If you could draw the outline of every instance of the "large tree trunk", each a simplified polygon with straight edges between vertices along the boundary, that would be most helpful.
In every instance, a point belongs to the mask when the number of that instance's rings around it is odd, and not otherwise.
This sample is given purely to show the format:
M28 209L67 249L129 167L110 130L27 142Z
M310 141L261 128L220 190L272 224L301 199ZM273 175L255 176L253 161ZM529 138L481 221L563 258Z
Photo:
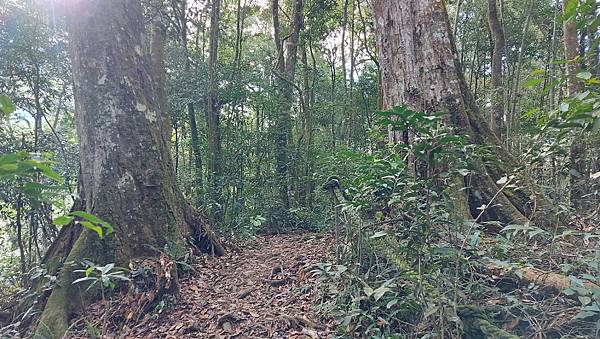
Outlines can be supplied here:
M73 225L64 228L45 260L47 264L61 262L65 263L58 273L59 281L48 298L35 334L39 337L60 337L67 329L69 319L82 306L79 301L88 301L91 296L82 289L70 285L74 278L72 271L83 258L89 258L98 264L115 263L125 266L133 258L158 254L151 248L162 248L167 242L185 245L186 238L212 247L216 253L222 253L223 249L205 223L193 212L176 185L169 148L169 142L160 123L163 114L149 56L145 53L144 23L140 2L135 0L72 0L66 8L73 74L77 132L80 140L80 208L111 223L115 232L101 240L96 233Z
M471 143L492 147L493 153L477 162L477 171L468 177L467 184L468 201L471 214L476 215L480 212L477 208L483 205L488 205L500 188L496 183L498 179L513 172L516 162L501 146L500 142L488 125L474 101L464 79L459 63L445 6L443 0L399 0L395 1L375 0L373 4L373 10L382 76L382 87L385 110L395 106L404 105L415 111L448 113L457 134L465 135ZM519 190L504 189L487 208L483 218L490 220L499 220L505 222L526 222L531 219L545 226L553 223L553 213L545 213L551 208L544 198L536 197L531 188L531 180L522 176L519 184L524 187Z
M492 114L491 123L492 129L500 140L501 139L503 128L504 115L503 108L504 95L502 75L503 56L505 48L505 38L503 28L498 17L497 4L496 0L488 0L488 21L493 41L491 76L492 102Z

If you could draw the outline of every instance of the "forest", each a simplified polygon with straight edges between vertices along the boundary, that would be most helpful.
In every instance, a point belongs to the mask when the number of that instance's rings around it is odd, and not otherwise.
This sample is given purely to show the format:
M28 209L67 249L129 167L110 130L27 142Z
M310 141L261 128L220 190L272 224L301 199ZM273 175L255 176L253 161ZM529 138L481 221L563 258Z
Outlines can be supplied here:
M600 0L0 0L0 338L600 338Z

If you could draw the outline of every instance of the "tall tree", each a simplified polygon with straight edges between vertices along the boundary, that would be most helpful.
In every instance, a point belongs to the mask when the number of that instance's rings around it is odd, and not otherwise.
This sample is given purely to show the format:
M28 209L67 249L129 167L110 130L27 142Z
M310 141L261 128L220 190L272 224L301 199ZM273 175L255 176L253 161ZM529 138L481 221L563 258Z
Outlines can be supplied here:
M67 226L62 229L58 239L48 252L44 262L51 268L63 262L58 274L59 282L52 291L45 305L37 331L37 337L61 337L68 327L68 320L81 304L74 300L88 300L89 296L72 287L74 265L84 258L91 258L98 263L114 263L125 265L134 257L157 255L152 248L161 248L168 242L186 244L186 239L191 238L200 246L213 245L216 252L221 253L223 249L215 239L207 225L192 209L176 186L169 148L169 142L159 122L165 112L161 110L150 59L144 47L145 39L144 21L140 2L136 0L72 0L65 9L67 16L76 110L76 127L80 142L80 201L76 206L111 223L115 233L101 239L95 233L76 225Z
M194 170L195 182L194 193L195 203L200 206L203 202L203 163L201 151L200 136L198 130L198 126L196 116L196 111L194 102L188 102L186 106L191 138L191 146L194 164ZM184 62L184 67L187 73L192 70L192 64L190 59L188 41L187 1L182 1L172 0L172 7L175 17L175 21L179 35L179 40L183 52Z
M271 4L274 32L274 39L278 54L276 75L277 79L277 87L279 92L278 105L278 112L275 124L276 173L277 173L279 196L281 207L285 209L289 208L289 197L288 193L289 189L289 163L289 153L288 144L290 137L292 105L293 101L293 94L298 44L300 33L303 23L303 0L295 0L292 19L290 34L285 40L285 47L281 31L281 26L279 18L279 0L273 0Z
M166 70L165 59L166 31L166 25L164 0L155 0L151 7L153 12L152 16L150 50L152 62L152 72L157 89L158 99L158 104L161 112L166 112L160 118L165 136L170 141L172 131L170 118L169 114L166 114L167 110Z
M506 188L500 192L499 179L513 171L512 166L516 164L515 159L500 146L500 142L491 129L475 103L462 74L456 51L445 5L443 0L401 0L395 1L373 0L373 9L382 78L382 88L385 109L401 105L416 111L448 113L450 122L454 127L456 133L464 136L473 144L491 146L494 151L493 155L483 158L475 164L477 169L466 182L467 188L469 210L472 215L478 215L480 206L485 205L486 209L484 217L490 220L525 222L532 219L542 225L551 225L553 221L553 214L539 212L551 210L550 206L543 197L536 196L528 178L521 176L521 184L525 186L522 190L513 190Z
M220 119L220 105L218 95L216 66L217 66L221 0L212 0L209 46L208 69L208 97L206 114L207 126L209 156L208 163L208 173L210 197L213 204L211 215L214 220L219 220L221 212L220 204L221 200L220 195L221 166L220 161L221 154Z
M490 118L492 129L500 140L502 135L504 117L503 106L504 97L503 82L502 78L503 58L505 47L505 41L504 30L498 16L497 4L497 0L488 0L488 21L491 34L493 41L491 73L492 105L492 117Z
M579 55L579 44L578 39L576 15L568 13L573 11L573 6L577 6L578 0L563 0L563 15L565 16L563 24L563 38L565 58L567 63L566 69L567 73L567 91L568 95L572 95L579 90L579 84L576 78L576 74L578 67L577 62L577 58Z
M576 75L578 67L579 45L577 30L577 26L576 15L569 15L569 12L573 12L573 6L577 6L578 1L574 0L563 0L563 15L565 16L563 26L563 35L564 51L566 62L567 84L567 95L574 95L580 88ZM570 157L571 167L570 171L571 189L570 196L571 204L577 208L581 207L582 198L585 193L583 182L584 176L586 172L585 149L585 143L579 138L574 138L570 151Z

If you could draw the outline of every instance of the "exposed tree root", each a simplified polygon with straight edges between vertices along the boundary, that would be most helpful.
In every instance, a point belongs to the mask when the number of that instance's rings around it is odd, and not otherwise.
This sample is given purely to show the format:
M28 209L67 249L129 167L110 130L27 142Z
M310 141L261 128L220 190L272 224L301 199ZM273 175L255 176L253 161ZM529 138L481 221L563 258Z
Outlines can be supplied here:
M93 233L83 229L78 225L68 225L63 228L59 236L46 255L44 262L49 269L50 274L58 274L57 282L49 295L43 296L37 301L42 313L34 334L34 338L52 338L60 336L68 330L69 323L73 316L89 303L99 297L98 293L93 290L86 290L84 286L73 286L71 282L76 279L72 272L78 268L83 259L91 259L95 262L103 264L113 262L123 266L138 261L134 258L128 258L120 257L114 250L114 242L109 239L101 240ZM153 308L161 299L165 295L175 294L177 290L177 274L175 265L168 265L168 260L163 253L159 255L156 268L152 274L153 286L142 295L134 297L140 303L133 313L124 315L125 319L133 317L138 318ZM219 256L227 252L225 248L202 216L196 212L186 203L182 209L183 218L187 225L188 229L189 239L188 243L193 244L199 251ZM135 269L136 263L131 268Z

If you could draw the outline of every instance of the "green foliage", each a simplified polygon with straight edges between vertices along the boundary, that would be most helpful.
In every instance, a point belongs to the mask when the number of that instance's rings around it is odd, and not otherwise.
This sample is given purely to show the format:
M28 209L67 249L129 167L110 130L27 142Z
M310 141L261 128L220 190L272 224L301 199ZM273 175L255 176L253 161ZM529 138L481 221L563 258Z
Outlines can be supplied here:
M12 101L6 94L2 93L0 93L0 113L4 113L4 116L8 116L13 113L16 109L15 105Z
M37 155L33 155L24 150L19 152L0 155L0 179L6 179L4 180L20 178L23 179L32 179L36 174L40 174L58 183L63 181L61 177L49 167L49 162L42 159Z
M410 274L397 276L391 279L383 280L385 276L374 277L366 282L361 276L356 274L343 265L320 264L312 272L318 276L319 282L328 287L323 293L334 300L336 304L332 310L329 305L322 306L323 311L331 312L339 318L338 330L342 336L354 337L359 333L365 337L386 337L397 335L397 330L407 319L416 319L422 308L419 301L415 300L414 293L406 279L415 279ZM397 282L401 283L400 287Z
M340 317L342 334L349 336L380 337L407 335L412 332L408 324L444 321L452 324L458 316L451 311L452 295L448 289L451 284L447 277L453 272L448 264L457 260L458 251L452 245L462 240L463 221L457 206L460 201L454 193L459 189L458 183L471 172L470 159L476 150L444 125L444 116L411 111L402 106L377 114L381 117L380 124L400 133L406 131L414 136L412 144L397 144L365 154L347 151L340 154L346 165L350 184L347 191L352 200L341 203L347 236L340 246L343 250L343 265L321 267L320 274L334 286L335 303L332 307ZM469 243L477 244L473 238Z
M87 261L83 263L86 265L86 269L82 270L74 270L73 273L84 273L85 276L77 279L72 282L72 284L80 284L89 281L88 290L98 284L99 288L105 291L112 291L117 287L117 283L121 281L131 281L125 274L126 270L127 269L115 267L115 263L110 263L103 266L99 266L91 262Z
M110 263L103 266L99 266L89 261L84 261L83 264L87 267L83 270L74 270L73 273L83 273L85 277L78 278L72 282L73 285L80 284L89 283L86 291L95 286L99 289L104 306L103 323L101 333L98 337L105 337L107 329L108 313L110 305L107 300L107 294L116 290L119 282L128 282L132 280L126 276L127 269L116 267L114 263ZM88 328L88 332L92 335L98 332L94 327L87 326Z
M53 220L53 224L59 226L63 226L69 224L74 220L78 224L84 227L97 233L101 239L109 235L114 232L113 226L109 223L103 220L92 214L87 213L83 211L73 211L66 215L57 218ZM75 220L74 218L79 218L79 220Z

